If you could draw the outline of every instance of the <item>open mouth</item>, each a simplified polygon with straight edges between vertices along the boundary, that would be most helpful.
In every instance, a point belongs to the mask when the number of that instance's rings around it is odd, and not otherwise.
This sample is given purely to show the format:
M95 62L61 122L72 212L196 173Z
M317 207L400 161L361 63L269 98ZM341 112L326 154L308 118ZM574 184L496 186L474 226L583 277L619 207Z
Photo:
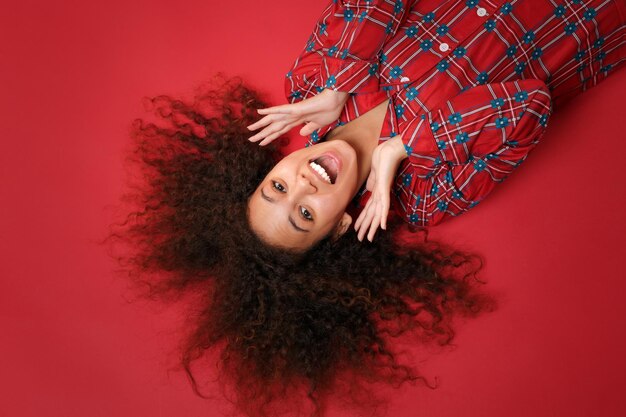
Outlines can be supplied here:
M335 157L325 154L317 158L310 161L309 163L314 170L320 174L325 180L331 184L335 184L336 182L339 170L339 166L338 162Z

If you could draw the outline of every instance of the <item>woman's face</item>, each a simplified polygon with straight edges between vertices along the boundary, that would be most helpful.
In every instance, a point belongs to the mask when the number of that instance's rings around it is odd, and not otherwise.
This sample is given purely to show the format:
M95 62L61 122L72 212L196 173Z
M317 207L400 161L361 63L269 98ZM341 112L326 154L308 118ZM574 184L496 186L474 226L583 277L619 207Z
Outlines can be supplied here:
M332 140L298 150L288 155L278 162L263 180L248 200L248 219L251 227L257 236L270 245L300 251L305 250L329 234L337 237L344 233L352 222L351 216L345 212L345 208L358 190L358 176L356 152L348 143L342 140Z

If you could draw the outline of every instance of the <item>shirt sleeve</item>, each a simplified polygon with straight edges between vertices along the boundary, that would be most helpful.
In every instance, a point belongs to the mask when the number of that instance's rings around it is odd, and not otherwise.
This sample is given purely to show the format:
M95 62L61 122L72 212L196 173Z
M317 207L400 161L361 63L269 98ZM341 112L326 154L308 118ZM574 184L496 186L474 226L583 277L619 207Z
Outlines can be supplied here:
M394 189L399 205L398 210L408 223L418 226L431 226L469 210L485 198L497 184L505 179L522 163L544 134L552 108L550 91L543 81L536 79L524 79L476 86L463 92L422 116L399 125L408 158L402 161Z
M395 33L411 0L333 0L324 10L307 42L305 49L297 58L292 68L287 74L285 82L286 96L291 103L307 98L320 92L325 88L351 93L366 93L379 91L379 54L386 39Z

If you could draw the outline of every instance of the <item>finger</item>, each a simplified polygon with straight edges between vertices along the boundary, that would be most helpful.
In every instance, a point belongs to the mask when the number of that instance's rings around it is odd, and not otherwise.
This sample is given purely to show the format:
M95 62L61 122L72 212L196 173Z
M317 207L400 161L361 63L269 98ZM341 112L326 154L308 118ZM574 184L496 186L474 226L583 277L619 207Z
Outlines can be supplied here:
M282 105L274 106L273 107L257 109L258 114L275 114L279 113L288 114L292 114L294 111L294 107L298 104L286 104Z
M371 243L377 230L380 223L380 218L381 208L380 204L377 204L376 207L375 214L370 225L370 227L368 235L368 239Z
M290 129L286 127L268 136L263 140L259 143L259 146L264 146L270 143L275 139L283 134Z
M265 139L259 143L260 146L264 146L270 143L275 139L291 130L295 125L300 124L297 122L293 122L291 123L286 123L283 128L274 133L271 134Z
M246 127L250 130L255 130L267 125L274 121L276 117L276 115L268 115L249 125Z
M266 129L264 129L264 130L248 138L249 141L251 142L255 142L260 140L264 138L268 133Z
M355 231L358 231L359 228L361 223L364 219L368 209L372 202L372 198L370 198L362 210L357 219L354 226Z
M374 214L376 210L372 207L370 207L362 224L359 231L358 236L359 241L363 241L370 225Z
M299 122L293 122L291 123L287 123L283 128L267 137L263 142L259 143L259 145L263 146L269 143L275 139L276 138L288 132L295 126L299 124ZM269 142L264 142L267 140Z
M390 205L389 202L389 198L383 198L382 204L381 225L382 230L386 230L387 224L387 219Z
M361 225L358 237L360 241L362 241L373 218L375 214L375 209L376 203L373 203L369 208L363 221L362 225Z
M314 122L309 122L300 130L299 134L302 136L307 136L311 134L322 126Z
M374 214L369 224L369 229L367 238L371 243L377 230L380 223L380 213L381 211L380 202L377 202L376 206L373 210Z
M275 115L269 115L247 127L250 130L257 130L264 127L271 126L272 124L277 122ZM255 133L258 135L260 132Z
M376 175L374 170L373 169L371 170L366 183L366 189L371 192L372 191L373 191L375 183L375 179Z
M276 132L284 127L284 122L276 122L271 124L264 128L264 129L248 139L249 141L254 142L255 142L264 138L271 134Z

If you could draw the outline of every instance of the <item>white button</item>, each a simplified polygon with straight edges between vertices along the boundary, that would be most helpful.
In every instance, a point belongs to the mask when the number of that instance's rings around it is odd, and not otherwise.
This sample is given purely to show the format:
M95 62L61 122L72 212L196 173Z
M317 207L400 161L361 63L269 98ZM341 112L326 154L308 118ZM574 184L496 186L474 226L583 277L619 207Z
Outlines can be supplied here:
M439 46L439 50L442 52L444 52L448 50L449 49L449 45L446 43L441 43Z
M402 82L409 82L410 80L409 78L405 76L406 77L403 77L399 80Z
M477 12L477 15L481 17L485 16L487 13L485 8L479 7L476 12Z

